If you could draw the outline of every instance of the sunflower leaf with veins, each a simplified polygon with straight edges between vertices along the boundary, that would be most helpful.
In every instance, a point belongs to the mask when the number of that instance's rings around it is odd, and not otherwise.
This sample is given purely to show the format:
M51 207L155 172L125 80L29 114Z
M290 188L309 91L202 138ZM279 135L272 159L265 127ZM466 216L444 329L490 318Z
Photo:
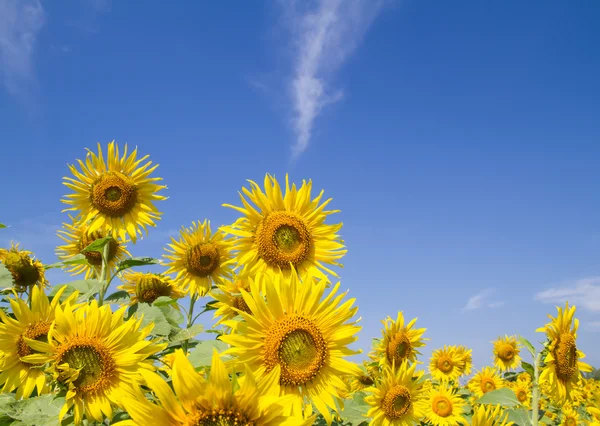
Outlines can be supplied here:
M477 404L483 404L500 405L506 407L514 407L519 405L519 402L513 390L508 388L501 388L488 392L476 401Z

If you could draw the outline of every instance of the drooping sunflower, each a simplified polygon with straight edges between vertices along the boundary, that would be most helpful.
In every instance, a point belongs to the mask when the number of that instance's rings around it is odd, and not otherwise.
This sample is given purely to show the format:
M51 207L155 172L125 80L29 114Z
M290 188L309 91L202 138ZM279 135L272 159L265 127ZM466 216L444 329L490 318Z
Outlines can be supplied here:
M15 318L9 317L0 309L0 379L1 391L5 393L11 392L16 389L16 399L28 398L36 388L38 396L50 391L43 369L38 364L25 362L22 358L35 352L25 342L24 338L39 340L45 340L55 315L55 310L66 286L58 290L51 302L40 287L34 286L32 291L30 308L27 302L17 297L8 299ZM64 301L63 305L71 304L78 294L74 293Z
M515 394L517 399L522 406L528 409L531 407L532 390L530 384L517 380L518 381L508 383L508 387L509 387L513 390Z
M490 405L481 405L475 409L471 422L471 426L510 426L514 424L512 421L508 421L508 412L504 411L503 407L499 405L494 406Z
M116 288L127 291L131 295L130 304L134 304L139 302L151 304L159 297L164 296L176 299L184 297L184 293L180 292L176 285L169 276L153 273L146 273L127 271L122 276L123 284Z
M460 376L467 375L471 374L472 364L472 349L469 349L461 345L456 347L456 351L460 357L462 357L464 364L460 369Z
M479 372L475 374L468 384L468 389L478 398L482 397L485 393L505 387L505 382L497 370L487 366L482 368Z
M220 324L239 315L237 311L241 311L252 314L241 293L241 289L247 292L250 292L250 285L247 278L236 277L234 280L228 281L221 285L217 285L218 289L210 292L210 296L217 300L213 307L216 309L213 316L214 319L218 319L215 324L215 326Z
M244 377L239 378L240 385L231 382L226 367L216 351L213 352L212 363L208 380L199 375L181 350L177 350L174 355L171 377L174 390L157 374L145 371L141 372L147 385L156 395L158 404L153 404L140 392L127 396L124 400L133 421L119 424L125 425L129 424L141 426L156 424L167 426L212 425L221 425L308 426L313 424L314 416L305 420L300 417L290 415L288 407L294 396L279 396L278 368L271 371L263 381L257 383L251 370L246 365Z
M369 424L373 426L407 426L415 424L424 414L421 399L425 397L420 380L414 380L416 364L402 363L401 367L394 369L387 364L383 369L382 380L372 387L365 390L371 394L364 399L371 407L366 415L372 419Z
M499 337L493 344L494 364L501 372L517 369L520 365L521 358L519 354L520 352L520 346L517 340L514 336Z
M465 358L462 352L457 351L456 347L446 345L444 347L434 351L430 360L429 369L431 375L436 379L440 381L456 381L465 369Z
M578 426L581 422L580 417L578 413L571 404L565 404L562 408L560 426Z
M11 249L6 249L0 248L0 262L6 267L13 277L14 286L14 290L21 293L26 291L31 287L36 285L42 287L48 286L48 282L45 277L44 267L42 263L33 256L31 251L23 250L19 248L19 244L11 242Z
M576 309L573 305L570 309L567 302L564 310L557 306L558 314L556 318L548 315L552 321L535 331L540 332L545 332L548 339L547 347L548 351L544 359L544 364L541 368L540 383L548 383L550 390L550 395L556 402L561 403L571 400L571 393L580 376L580 371L589 372L593 370L591 366L579 360L585 358L585 354L577 349L576 342L579 321L574 316Z
M455 426L459 424L463 424L467 425L468 423L462 416L464 407L466 403L456 392L455 388L450 387L443 382L438 388L430 388L421 402L422 406L422 410L425 416L426 422L435 426Z
M169 254L162 255L171 262L165 262L169 268L166 273L176 273L176 281L181 282L181 289L193 296L203 296L210 290L213 283L221 284L227 279L231 279L232 275L231 269L233 261L231 253L231 242L224 238L224 234L220 229L212 233L209 220L202 222L193 222L190 228L182 227L179 240L171 238L173 244L168 244L165 249Z
M153 327L153 323L141 329L141 319L122 319L127 306L112 313L108 304L100 307L94 299L91 303L76 310L72 305L56 307L54 324L48 331L47 342L24 338L25 342L35 351L40 353L25 356L21 360L32 363L50 363L49 371L59 383L67 388L66 401L60 413L60 421L73 406L75 424L81 424L84 417L101 422L106 418L111 419L113 415L113 406L121 406L120 399L127 392L138 386L142 382L141 370L154 370L152 363L147 358L167 346L146 339Z
M282 394L290 394L309 399L326 419L331 422L329 408L335 409L335 399L339 399L339 390L346 387L342 376L361 373L360 368L344 358L357 353L347 347L357 339L356 335L360 329L356 320L351 321L359 308L353 307L354 299L341 303L346 293L336 295L341 283L336 284L325 298L326 281L321 281L317 284L300 283L297 273L293 270L289 276L265 274L264 293L255 279L250 279L251 293L241 290L244 299L252 314L238 310L244 321L227 320L223 323L234 330L231 334L221 336L221 340L232 346L223 353L234 355L241 364L247 363L259 380L277 366L281 367L280 381Z
M161 215L153 203L167 198L157 193L167 187L157 184L162 178L149 176L159 165L151 166L152 162L147 160L148 156L137 159L137 147L128 156L128 148L126 143L122 157L119 153L119 147L113 141L108 144L107 158L105 162L99 142L97 155L88 149L85 161L78 160L80 170L74 165L68 165L74 178L65 177L64 185L75 192L65 196L61 201L71 206L63 211L77 211L76 222L89 223L88 233L101 229L106 236L111 229L124 241L128 235L135 244L138 234L148 233L148 227L156 226L155 221L159 220Z
M425 346L425 339L421 337L426 330L425 328L413 328L417 320L416 318L406 324L404 319L403 312L399 311L395 321L389 317L382 321L384 327L382 331L383 336L375 350L377 351L380 365L394 365L398 367L405 362L414 363L418 355L422 354L418 351L418 348Z
M58 230L58 236L67 243L57 247L56 252L58 258L62 260L66 260L73 256L80 254L82 250L98 239L102 238L107 235L100 229L91 233L88 232L88 226L82 223L78 223L70 216L72 223L63 223L63 230ZM85 280L99 275L102 264L102 255L98 252L85 252L84 255L89 264L82 264L66 265L65 270L72 275L85 274ZM109 276L115 273L117 264L131 255L127 250L124 242L117 237L111 239L108 243L108 254L107 263Z
M294 183L290 189L288 178L286 174L286 190L284 196L277 179L267 174L264 180L265 193L254 181L249 181L252 190L242 188L243 192L255 206L250 205L244 196L240 194L241 201L244 207L238 207L227 204L223 205L235 209L244 215L232 225L224 228L225 232L237 237L234 248L238 251L237 258L239 264L244 265L244 271L250 274L266 270L282 271L287 274L294 268L302 277L308 272L323 279L326 273L338 276L325 265L342 266L337 262L347 252L338 234L343 224L325 224L327 216L340 211L336 210L328 211L324 210L331 199L322 202L323 191L311 201L312 181L304 181L299 190Z

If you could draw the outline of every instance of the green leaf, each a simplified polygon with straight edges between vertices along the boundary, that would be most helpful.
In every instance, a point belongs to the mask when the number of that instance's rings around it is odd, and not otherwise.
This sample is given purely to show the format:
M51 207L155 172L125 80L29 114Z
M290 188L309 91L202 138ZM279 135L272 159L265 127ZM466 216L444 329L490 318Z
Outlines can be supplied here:
M158 307L163 306L172 305L177 303L177 300L172 298L168 296L161 296L157 298L152 303L153 305Z
M9 270L1 263L0 264L0 290L3 289L9 289L13 288L14 284L13 277Z
M181 312L171 305L166 305L162 306L158 306L158 310L159 308L171 326L179 329L179 324L182 324L184 320L184 316Z
M157 264L160 262L157 259L149 257L135 257L133 258L127 259L120 262L117 266L117 272L119 272L133 267Z
M527 348L534 359L535 359L536 353L534 346L526 339L524 337L520 336L519 337L518 339L521 344Z
M61 268L61 267L73 265L83 265L88 264L87 258L83 254L79 253L63 261L44 266L45 269Z
M89 280L78 280L65 284L58 285L53 287L52 291L50 292L50 296L54 296L61 287L65 285L67 286L61 297L61 300L64 300L76 291L80 292L77 302L86 302L100 292L102 288L102 283L94 278Z
M519 402L513 390L508 388L501 388L489 392L485 394L475 402L481 404L501 405L505 407L514 407L519 405Z
M61 409L65 402L64 397L55 398L53 394L49 394L17 401L10 403L0 405L3 408L1 412L10 418L16 420L11 423L6 423L12 426L55 426L60 425L58 418Z
M200 324L196 324L186 329L183 329L169 339L172 342L178 342L191 339L203 331L204 327Z
M528 373L529 373L532 379L534 378L534 366L526 362L522 361L521 363L521 367Z
M118 303L129 300L130 299L130 295L127 291L123 290L122 290L115 292L110 295L104 299L106 303L107 302L114 303Z
M0 223L0 229L5 228L7 228L7 226L2 223Z
M99 238L94 241L89 245L83 249L80 253L93 252L97 252L102 253L104 246L108 243L113 239L111 236L106 236L108 237Z
M366 394L360 391L355 393L351 399L344 401L344 408L340 415L345 422L349 422L353 425L368 424L368 418L364 415L366 415L368 411L370 406L364 401Z
M167 336L171 331L171 325L160 308L144 303L138 303L138 308L134 315L138 318L143 317L142 326L147 326L150 322L154 323L154 327L151 334L159 336Z
M201 340L198 344L189 354L188 358L189 360L195 368L202 367L210 366L212 360L213 350L215 347L220 354L228 348L227 344L219 340ZM230 357L226 356L221 358L224 360Z
M530 419L529 412L522 408L513 409L507 410L508 414L508 420L513 422L517 425L522 426L528 426L532 424Z

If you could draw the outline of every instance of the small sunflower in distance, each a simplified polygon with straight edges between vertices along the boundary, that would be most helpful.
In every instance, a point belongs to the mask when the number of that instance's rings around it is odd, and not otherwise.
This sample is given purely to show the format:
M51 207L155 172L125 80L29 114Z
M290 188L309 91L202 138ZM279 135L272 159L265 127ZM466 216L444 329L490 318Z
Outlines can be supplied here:
M422 406L422 410L425 416L427 423L436 426L455 426L459 424L469 425L468 423L462 416L466 401L456 394L456 389L450 387L446 384L442 383L438 388L431 388L427 391L426 396L421 402Z
M524 407L529 409L531 406L532 390L530 384L518 380L510 383L508 385L514 392L520 404Z
M311 401L327 421L331 422L330 409L336 409L335 400L340 400L340 391L347 388L342 376L363 374L359 367L345 358L359 353L347 347L355 341L360 328L353 319L358 308L352 306L356 300L351 299L342 303L345 293L337 295L341 283L334 285L325 298L326 283L323 279L317 284L301 283L297 274L293 271L289 276L264 274L264 293L255 279L250 279L251 293L241 290L244 299L253 315L240 311L244 321L228 320L223 323L234 330L231 334L223 335L219 338L232 347L223 353L233 355L239 364L247 364L260 380L278 365L281 369L280 380L282 395L296 395L299 404L305 399ZM296 405L297 410L302 409Z
M461 358L464 362L464 365L460 369L460 376L464 375L468 375L471 373L472 365L472 349L469 349L461 345L456 347L456 351Z
M429 369L431 376L440 381L452 381L457 380L464 370L465 362L464 354L458 352L454 346L447 346L445 345L443 349L438 349L434 351L430 360Z
M128 235L135 244L138 234L143 235L142 230L148 233L148 227L156 226L155 221L160 219L161 214L154 205L155 201L166 200L164 196L157 193L167 187L156 184L163 178L149 177L158 165L151 166L152 162L147 160L148 156L137 159L137 148L128 155L128 148L126 143L122 157L120 156L118 145L113 141L108 144L107 158L105 162L100 144L98 144L98 156L89 149L85 161L78 160L80 170L74 165L68 165L74 178L64 177L64 184L75 192L66 196L60 201L71 206L63 211L77 211L76 221L89 223L88 233L101 229L105 235L112 229L124 241Z
M578 413L571 404L565 404L562 408L561 419L560 426L576 426L582 422Z
M368 425L375 426L409 426L417 423L424 414L421 400L424 396L420 380L414 380L416 364L403 363L400 367L395 369L387 365L383 368L382 380L372 387L365 390L371 394L364 399L371 407L366 415L372 419Z
M171 238L173 244L168 244L165 250L169 253L162 256L169 260L164 264L168 267L167 274L173 273L177 274L175 280L181 282L181 288L192 296L203 296L209 292L213 283L220 284L232 278L232 270L231 242L225 239L221 228L213 234L210 226L210 222L206 220L202 222L193 222L190 228L182 227L179 240Z
M478 398L482 397L485 393L505 387L505 382L496 369L487 366L482 368L479 372L475 374L468 384L468 389Z
M33 256L31 251L23 250L19 248L19 244L11 243L11 249L4 249L0 248L0 261L8 270L12 276L15 290L21 293L26 291L31 287L36 285L43 288L49 284L45 277L45 270L43 264Z
M375 377L371 376L368 372L364 365L361 368L363 374L354 374L347 377L347 381L348 385L349 393L352 393L363 390L374 385L376 380Z
M531 383L531 376L528 372L524 371L517 375L517 381L522 383L529 384Z
M494 364L499 370L503 372L516 369L520 366L521 359L520 356L520 346L515 337L513 336L501 337L494 342L493 341Z
M339 210L328 211L324 210L331 199L322 202L323 191L315 198L311 200L312 181L304 182L298 190L295 184L290 188L286 174L286 190L284 195L277 180L273 177L267 174L264 180L265 193L255 182L250 181L251 189L242 188L243 192L255 206L250 205L241 193L241 201L244 207L238 207L227 204L223 206L235 209L244 215L232 225L224 228L225 232L237 237L234 248L237 252L238 263L244 266L244 271L252 275L257 272L268 270L281 271L288 274L292 267L303 277L307 273L322 279L326 278L325 273L338 276L324 265L342 266L337 262L347 252L338 234L343 224L325 224L326 217Z
M71 216L72 223L63 223L63 230L58 230L58 236L67 244L57 247L56 252L58 258L62 260L67 260L75 255L80 254L82 250L98 239L102 238L106 235L103 230L98 230L91 233L88 232L88 226L84 224L77 224ZM89 264L81 264L69 265L65 267L66 271L72 275L85 274L85 280L99 275L102 264L102 255L98 252L85 252L84 255ZM127 257L132 257L125 247L123 240L113 238L108 242L109 248L107 263L108 267L109 277L115 273L117 264L122 261Z
M376 349L378 356L380 365L394 365L398 367L405 362L415 362L417 355L421 354L417 349L426 345L422 336L426 330L425 328L413 328L417 320L416 318L406 324L403 313L399 311L395 321L389 317L382 321L384 328L382 331L383 336Z
M571 394L580 377L580 371L589 372L593 370L591 366L578 360L585 358L585 354L578 350L576 344L577 333L579 322L574 316L576 307L569 307L568 301L564 310L557 306L558 314L556 318L549 316L552 321L536 331L546 333L548 340L547 346L548 350L547 354L543 360L544 364L541 369L540 382L548 384L551 398L560 404L572 399Z
M142 378L139 371L155 369L148 358L164 348L167 344L159 344L146 339L153 328L153 323L141 329L142 319L123 320L124 313L127 307L123 307L113 313L108 304L100 307L94 299L91 303L77 309L73 306L56 307L54 325L49 329L47 343L24 337L25 342L37 353L25 356L21 360L31 363L50 363L50 370L55 380L68 389L65 403L59 415L61 421L71 407L74 407L74 422L78 425L82 423L84 416L88 419L103 422L105 418L112 419L114 406L122 407L121 398L141 384Z
M185 296L179 291L169 276L153 273L144 273L129 271L125 271L122 278L123 284L116 288L127 291L131 295L130 304L141 303L146 303L151 304L159 297L164 296L177 299Z
M237 311L242 311L248 314L252 314L241 293L241 289L247 292L250 292L250 286L249 281L245 278L238 277L231 281L227 281L223 284L217 286L218 289L210 292L210 296L214 298L216 302L213 306L216 309L213 316L214 319L218 319L215 324L215 326L220 324L239 315Z

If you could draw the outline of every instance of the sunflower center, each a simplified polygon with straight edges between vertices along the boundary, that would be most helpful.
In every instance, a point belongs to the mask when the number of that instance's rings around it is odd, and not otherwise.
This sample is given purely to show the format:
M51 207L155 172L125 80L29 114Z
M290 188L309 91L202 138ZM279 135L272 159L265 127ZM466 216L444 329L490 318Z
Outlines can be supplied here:
M453 370L454 364L451 358L446 355L443 355L438 359L437 364L438 369L444 373L449 373Z
M554 357L556 361L556 373L559 379L563 381L568 381L577 374L578 369L577 368L577 350L574 336L570 333L564 333L559 336L558 343L554 350Z
M87 234L86 232L82 235L78 243L78 252L82 250L91 244L98 239L103 238L102 232L97 231ZM97 266L102 266L102 254L99 252L85 252L84 255L90 265ZM117 253L118 249L118 243L115 239L111 238L108 243L108 257L107 262L113 260Z
M10 251L3 261L4 265L11 273L17 291L25 291L27 287L35 284L39 280L40 274L38 269L28 254L26 253L15 251Z
M482 379L481 384L481 389L484 394L488 392L492 391L496 389L496 385L492 379L486 377Z
M198 426L243 426L255 426L255 423L248 421L247 416L240 412L229 409L231 410L224 411L226 410L215 411L208 413L202 413L194 415L190 418L187 424Z
M88 338L77 340L69 344L66 348L59 352L57 364L68 364L70 370L77 370L78 374L72 382L75 387L84 392L94 391L105 387L109 384L116 367L114 360L107 349L94 340Z
M408 413L411 407L411 395L409 389L402 385L396 385L389 389L382 400L381 407L384 412L389 419L399 419Z
M281 367L280 384L296 386L303 385L315 378L325 364L327 357L327 346L320 330L311 320L297 316L289 316L280 320L273 325L266 335L263 356L269 372L278 363Z
M142 276L136 284L135 292L138 300L143 303L153 303L159 296L170 296L172 292L171 286L157 275L152 275L148 276Z
M101 213L107 216L116 218L121 217L130 212L137 203L137 187L123 176L108 172L103 174L93 183L91 191L91 204Z
M439 395L434 398L432 405L432 411L436 414L442 417L447 417L452 414L453 407L452 402L448 398L444 396Z
M358 378L359 383L363 384L361 385L370 386L374 384L374 383L373 379L369 376L367 375L363 375Z
M527 399L527 392L523 389L518 389L517 393L516 394L518 401L522 403L526 401Z
M200 243L189 248L186 255L185 262L185 267L191 274L200 277L205 277L211 275L216 268L220 265L220 254L217 247L211 243Z
M270 266L278 266L284 269L289 269L291 264L295 267L302 263L308 256L310 252L312 244L312 237L305 223L300 217L293 213L284 211L277 211L269 214L262 220L257 229L255 240L260 257Z
M24 337L42 342L47 340L47 334L50 328L51 322L42 322L34 324L28 326L23 334L19 338L17 344L17 352L19 357L22 357L36 353L36 351L29 347L29 345L25 342Z
M388 361L391 363L394 362L396 366L400 365L403 362L408 358L412 350L412 346L410 340L407 335L403 332L398 332L393 336L388 345L386 349Z
M237 296L233 298L233 307L239 310L248 314L252 314L252 313L249 307L242 296Z
M509 361L513 359L515 355L515 351L513 346L509 344L506 343L501 346L498 351L498 356L501 360L505 361Z

